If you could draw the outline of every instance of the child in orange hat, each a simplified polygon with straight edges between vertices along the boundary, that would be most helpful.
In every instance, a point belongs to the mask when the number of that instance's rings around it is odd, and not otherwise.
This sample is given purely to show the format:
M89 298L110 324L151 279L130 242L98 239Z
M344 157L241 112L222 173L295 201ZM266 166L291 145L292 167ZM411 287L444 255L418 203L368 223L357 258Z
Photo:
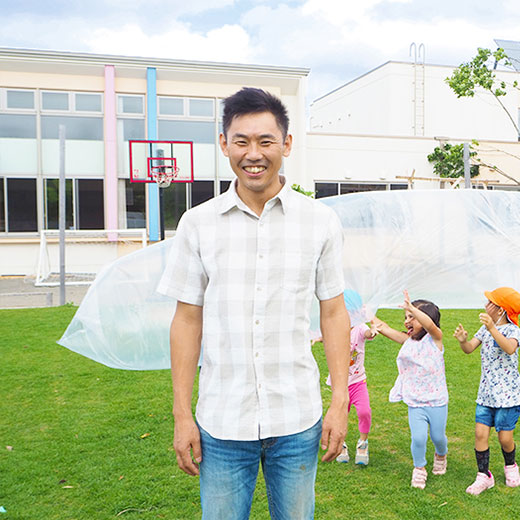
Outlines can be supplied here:
M476 480L466 490L469 494L478 495L485 490L494 487L494 478L489 469L489 437L491 426L497 431L505 462L504 468L506 485L510 487L520 486L520 478L519 469L515 461L515 447L513 432L520 415L520 376L518 368L518 348L520 341L520 330L518 326L518 317L520 310L520 294L512 288L502 287L483 294L489 299L485 307L486 312L479 315L482 326L472 339L468 341L468 333L460 323L456 329L454 335L464 352L468 354L474 351L481 343L481 376L476 409L475 450L478 468Z

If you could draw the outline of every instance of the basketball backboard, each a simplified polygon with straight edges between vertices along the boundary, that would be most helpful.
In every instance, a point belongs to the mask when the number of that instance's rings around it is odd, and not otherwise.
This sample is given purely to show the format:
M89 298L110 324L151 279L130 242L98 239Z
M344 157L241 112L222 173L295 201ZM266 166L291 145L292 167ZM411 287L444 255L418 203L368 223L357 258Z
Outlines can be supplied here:
M193 182L194 171L193 160L193 143L189 141L132 140L129 141L130 157L130 181L147 183L156 182L158 172L172 173L172 178L171 182Z

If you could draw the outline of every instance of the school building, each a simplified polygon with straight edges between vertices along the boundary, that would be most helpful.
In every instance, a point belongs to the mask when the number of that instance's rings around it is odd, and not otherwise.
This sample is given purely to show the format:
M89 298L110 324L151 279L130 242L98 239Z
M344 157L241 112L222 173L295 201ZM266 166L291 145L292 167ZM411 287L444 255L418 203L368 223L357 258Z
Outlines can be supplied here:
M439 180L426 156L437 146L478 140L477 152L481 167L474 187L490 189L520 189L520 137L501 106L484 90L472 98L457 98L445 81L454 67L426 64L420 50L410 62L389 62L313 101L307 114L306 85L309 69L13 49L0 48L0 275L44 275L58 268L58 180L60 168L59 128L65 128L67 272L92 273L119 256L160 238L160 198L164 209L164 227L168 236L173 234L182 212L226 190L234 176L217 143L221 125L221 100L244 86L261 87L280 97L289 109L294 147L283 168L288 181L315 191L318 197L368 190L451 188L453 183ZM129 141L144 140L193 141L193 183L175 183L161 191L155 183L130 182ZM520 103L518 90L500 99L509 113L518 119ZM496 71L499 78L509 84L520 78L518 71ZM127 230L113 234L107 230Z
M57 239L52 230L58 229L58 182L60 167L59 127L65 127L66 227L71 245L67 249L67 270L74 272L92 271L85 257L99 257L100 265L141 244L141 234L95 234L79 233L87 230L146 229L148 241L159 240L159 189L156 183L130 183L129 140L172 140L193 142L193 183L175 183L163 191L164 227L168 233L173 231L183 211L225 191L234 175L217 145L221 124L221 100L244 86L261 87L280 97L288 108L295 147L284 167L288 177L293 180L304 167L306 123L305 119L306 81L309 69L261 66L13 49L0 49L0 275L33 274L47 262L56 271ZM47 247L40 251L42 235Z

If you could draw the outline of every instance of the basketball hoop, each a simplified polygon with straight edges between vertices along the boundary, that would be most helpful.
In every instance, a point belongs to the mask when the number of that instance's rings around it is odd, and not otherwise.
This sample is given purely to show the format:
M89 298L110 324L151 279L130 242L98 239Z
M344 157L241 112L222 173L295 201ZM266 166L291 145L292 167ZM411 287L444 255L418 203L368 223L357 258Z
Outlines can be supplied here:
M166 188L170 186L172 182L177 176L180 171L178 167L159 165L161 166L152 166L150 174L153 180L158 184L159 188Z

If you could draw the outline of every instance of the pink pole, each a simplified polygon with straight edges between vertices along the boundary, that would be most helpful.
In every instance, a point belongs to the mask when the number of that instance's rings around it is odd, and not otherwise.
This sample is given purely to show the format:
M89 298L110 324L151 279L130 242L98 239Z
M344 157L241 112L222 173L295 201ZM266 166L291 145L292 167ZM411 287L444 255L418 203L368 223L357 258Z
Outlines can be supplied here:
M118 229L118 206L117 173L117 129L116 106L115 83L115 66L106 64L105 69L104 115L104 133L105 155L105 224L107 229ZM111 236L108 240L116 240L117 236Z

